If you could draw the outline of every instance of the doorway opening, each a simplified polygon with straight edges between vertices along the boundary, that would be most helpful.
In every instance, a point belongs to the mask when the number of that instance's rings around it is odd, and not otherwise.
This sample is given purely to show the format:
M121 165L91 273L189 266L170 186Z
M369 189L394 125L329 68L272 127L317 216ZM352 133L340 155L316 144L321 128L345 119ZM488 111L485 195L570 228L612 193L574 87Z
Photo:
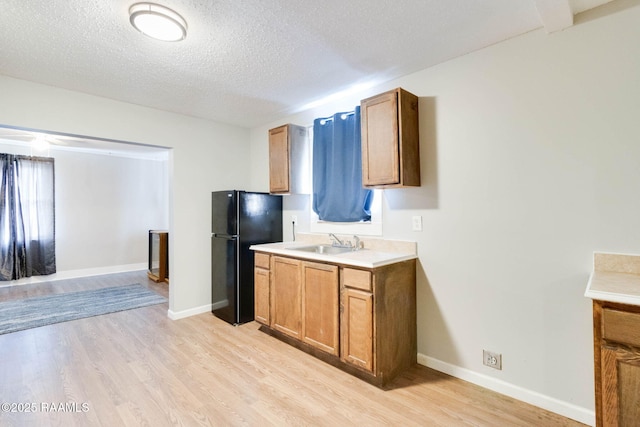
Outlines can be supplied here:
M170 174L172 166L172 148L121 141L0 125L0 152L12 154L53 158L55 163L55 226L57 273L47 276L36 276L9 282L0 282L0 287L147 269L148 263L148 231L154 229L169 230L171 214Z

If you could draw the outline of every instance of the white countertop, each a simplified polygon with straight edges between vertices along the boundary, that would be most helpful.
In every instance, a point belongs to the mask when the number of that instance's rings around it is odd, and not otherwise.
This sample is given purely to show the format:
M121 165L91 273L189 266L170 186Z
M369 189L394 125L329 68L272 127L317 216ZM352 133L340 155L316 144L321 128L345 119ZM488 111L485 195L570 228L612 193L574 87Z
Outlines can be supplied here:
M287 242L252 245L250 249L257 251L297 258L330 263L348 265L367 268L370 269L417 258L416 252L407 250L401 251L388 252L377 249L367 249L366 247L357 251L346 252L339 254L323 254L296 250L295 248L307 246L314 244L307 241L297 241L295 242Z
M590 276L585 295L587 297L596 300L635 305L640 305L640 256L615 254L594 253L594 269Z
M585 296L597 300L636 305L640 305L640 275L626 273L610 272L602 272L594 271L591 275Z

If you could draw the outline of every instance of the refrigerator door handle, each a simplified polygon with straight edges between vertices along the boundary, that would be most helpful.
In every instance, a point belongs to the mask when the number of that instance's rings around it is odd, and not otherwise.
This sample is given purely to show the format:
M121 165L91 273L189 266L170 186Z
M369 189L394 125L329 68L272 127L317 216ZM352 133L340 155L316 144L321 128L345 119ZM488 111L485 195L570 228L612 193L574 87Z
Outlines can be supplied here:
M211 237L221 238L230 239L237 239L238 237L239 236L235 234L233 235L222 234L216 233L211 233Z

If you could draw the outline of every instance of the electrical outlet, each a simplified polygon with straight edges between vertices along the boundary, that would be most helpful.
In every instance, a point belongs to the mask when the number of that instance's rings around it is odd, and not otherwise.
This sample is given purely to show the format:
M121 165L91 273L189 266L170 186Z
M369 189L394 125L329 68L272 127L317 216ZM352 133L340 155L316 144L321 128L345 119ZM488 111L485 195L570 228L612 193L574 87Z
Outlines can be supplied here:
M422 231L422 217L420 216L413 216L412 219L412 227L413 231Z
M502 362L501 358L502 358L501 354L492 352L483 349L483 364L492 368L500 370L502 369Z
M291 215L291 219L293 224L297 224L297 219L298 221L297 215Z

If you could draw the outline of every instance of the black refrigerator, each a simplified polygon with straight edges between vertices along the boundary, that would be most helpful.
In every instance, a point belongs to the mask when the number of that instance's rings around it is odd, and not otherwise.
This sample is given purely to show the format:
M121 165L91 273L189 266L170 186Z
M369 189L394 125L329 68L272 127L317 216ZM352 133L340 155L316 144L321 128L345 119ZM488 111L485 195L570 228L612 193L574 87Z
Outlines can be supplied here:
M233 190L212 192L212 226L211 245L212 279L212 314L234 325L245 323L254 320L254 252L248 248L254 244L282 242L282 197L269 194Z

